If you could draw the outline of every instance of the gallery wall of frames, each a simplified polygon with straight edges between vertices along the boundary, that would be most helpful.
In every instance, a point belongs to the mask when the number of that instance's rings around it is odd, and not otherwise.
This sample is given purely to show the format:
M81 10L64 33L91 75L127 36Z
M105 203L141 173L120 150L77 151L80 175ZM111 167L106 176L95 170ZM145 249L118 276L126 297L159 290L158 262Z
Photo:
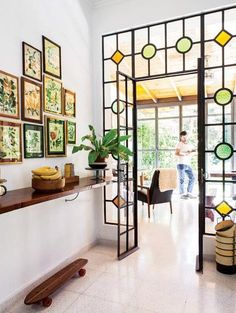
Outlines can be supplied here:
M25 159L32 158L55 157L65 157L67 144L76 144L76 93L63 87L62 77L61 54L61 47L56 43L42 35L42 52L38 49L25 42L22 42L22 72L23 76L21 78L7 72L7 69L0 69L0 165L5 164L22 163L23 155Z

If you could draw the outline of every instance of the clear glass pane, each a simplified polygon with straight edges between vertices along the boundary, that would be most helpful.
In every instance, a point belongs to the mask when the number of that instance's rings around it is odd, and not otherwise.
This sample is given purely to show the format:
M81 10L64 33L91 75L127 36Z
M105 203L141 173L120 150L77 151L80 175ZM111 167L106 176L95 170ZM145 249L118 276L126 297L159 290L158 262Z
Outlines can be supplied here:
M214 39L218 33L222 30L222 13L220 12L216 12L218 13L213 13L205 15L204 20L205 18L205 40L212 39Z
M175 149L177 142L178 144L179 134L179 119L175 118L176 119L168 119L158 120L158 133L159 149Z
M155 108L147 108L141 109L139 107L137 111L138 119L142 119L155 118Z
M193 44L193 45L190 51L185 54L185 70L188 70L197 69L198 64L197 66L198 59L200 56L200 44Z
M112 102L115 101L115 100L117 97L116 83L108 83L104 85L105 91L105 107L111 107Z
M173 46L176 44L177 40L183 36L183 33L182 20L178 20L180 21L172 22L168 23L167 26L167 45L168 47Z
M164 27L164 25L158 25L156 26L150 27L150 42L154 44L157 48L157 49L162 48L164 48L165 44Z
M118 35L118 48L124 55L131 54L131 32L129 31L127 32L125 32Z
M205 129L206 137L205 141L206 145L206 150L214 150L217 144L221 143L223 139L222 132L222 126L218 126L220 125L216 126L207 126Z
M138 121L138 127L137 131L138 135L138 149L154 149L155 147L155 120L148 120L146 121Z
M144 45L145 46L148 42L148 35L147 28L142 28L144 29L136 30L135 33L135 53L140 53Z
M207 109L206 110L206 123L212 124L211 123L217 124L215 123L221 123L222 121L222 107L218 105L214 102L206 102Z
M197 117L184 117L182 123L182 128L187 132L188 136L188 142L193 145L196 150L197 148L197 138L198 134L197 121Z
M148 60L144 59L141 55L136 55L135 58L135 77L140 77L149 75L148 74Z
M104 58L110 58L117 49L116 46L116 35L110 35L112 36L108 36L104 37Z
M124 57L124 58L120 64L119 65L119 71L120 71L130 76L132 76L132 58L130 57Z
M115 81L116 79L116 75L117 67L115 63L111 60L107 60L105 61L104 62L104 70L105 82L111 81Z
M160 151L159 149L158 154L158 167L163 168L175 168L176 166L175 151Z
M179 106L164 106L159 108L158 109L158 118L171 117L178 117L179 115Z
M197 110L198 112L197 104L193 104L195 105L183 105L182 108L182 115L185 116L197 116Z
M227 44L224 49L225 54L224 56L225 64L235 64L236 62L236 38L232 38Z
M165 53L162 49L161 51L157 51L156 56L151 59L150 62L150 74L153 75L157 74L161 74L165 72Z
M193 42L198 41L200 41L200 17L198 16L199 17L187 18L185 21L185 36L187 36L191 38Z
M222 47L214 42L205 42L205 66L206 68L216 66L218 66L222 65Z
M177 52L178 51L174 48L172 49L168 49L167 52L167 60L168 58L167 65L167 69L169 73L180 71L184 70L183 69L183 55Z
M139 151L138 154L138 167L139 171L143 171L152 172L156 167L156 152L154 151Z
M234 35L235 35L236 23L236 9L234 8L235 9L230 9L225 11L225 17L224 28L230 33Z

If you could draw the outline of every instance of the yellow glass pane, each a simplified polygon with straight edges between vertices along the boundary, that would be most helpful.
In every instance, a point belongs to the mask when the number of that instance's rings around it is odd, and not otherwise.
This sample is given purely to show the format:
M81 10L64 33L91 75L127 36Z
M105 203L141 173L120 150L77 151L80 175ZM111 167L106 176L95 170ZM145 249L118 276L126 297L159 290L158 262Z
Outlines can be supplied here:
M112 201L119 209L119 203L121 208L123 205L124 207L124 205L126 202L124 198L120 196L121 197L116 196ZM119 202L120 199L120 203Z
M112 56L111 59L117 64L118 64L123 60L124 56L118 49Z
M227 202L224 201L222 202L216 207L216 212L217 210L219 214L222 215L226 215L230 213L232 209L227 203Z
M230 40L232 37L232 35L226 31L222 30L215 38L215 41L220 45L224 47Z

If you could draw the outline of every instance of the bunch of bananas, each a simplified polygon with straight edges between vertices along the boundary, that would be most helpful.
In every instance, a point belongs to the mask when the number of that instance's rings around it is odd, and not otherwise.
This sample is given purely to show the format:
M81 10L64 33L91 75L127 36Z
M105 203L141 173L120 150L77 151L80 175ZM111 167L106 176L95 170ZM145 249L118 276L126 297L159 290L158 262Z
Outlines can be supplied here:
M45 167L41 167L34 170L32 170L33 176L31 176L35 179L50 180L55 180L60 179L62 178L61 171L56 167L57 168L52 168L48 166L43 166Z

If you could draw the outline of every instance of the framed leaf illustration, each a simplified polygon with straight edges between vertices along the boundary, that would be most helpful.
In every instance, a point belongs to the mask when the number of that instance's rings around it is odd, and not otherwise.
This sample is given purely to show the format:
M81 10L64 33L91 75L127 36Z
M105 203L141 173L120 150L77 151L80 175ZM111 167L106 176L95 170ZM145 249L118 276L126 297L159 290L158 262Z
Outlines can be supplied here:
M21 80L21 94L22 108L21 112L22 120L31 122L36 123L42 123L42 85L31 80L22 77Z
M53 117L45 116L46 136L46 157L55 157L66 156L66 141L65 134L66 136L65 127L65 120L63 120Z
M50 113L58 114L62 114L63 113L62 108L62 82L60 81L45 75L44 78L44 111Z
M2 71L0 71L0 116L1 116L19 119L19 92L18 81L18 77Z
M43 131L43 126L30 124L24 124L24 157L27 158L43 158L44 156L44 150Z
M70 144L76 144L76 123L72 121L67 121L67 143Z
M48 74L58 78L61 79L61 47L57 44L44 36L43 37L43 56L44 72Z
M17 123L10 122L0 121L0 164L19 163L23 162L22 161L22 151L21 132L21 124Z
M23 75L34 79L40 81L42 81L42 55L41 51L30 45L22 41L23 64Z
M76 93L73 92L69 90L65 89L64 90L64 114L67 116L72 117L76 117Z

